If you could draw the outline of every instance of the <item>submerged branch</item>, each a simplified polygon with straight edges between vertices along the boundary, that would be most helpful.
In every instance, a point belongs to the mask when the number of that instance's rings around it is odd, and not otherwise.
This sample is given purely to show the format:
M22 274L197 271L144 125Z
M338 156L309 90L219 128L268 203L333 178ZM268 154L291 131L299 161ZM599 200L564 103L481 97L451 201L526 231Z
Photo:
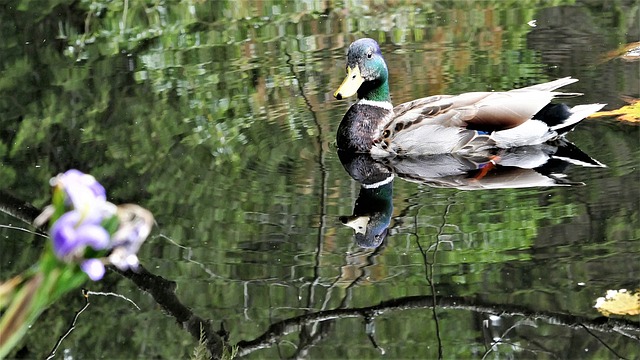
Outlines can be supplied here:
M211 354L213 359L218 359L222 357L224 346L224 341L223 337L227 334L220 334L213 330L210 320L204 319L197 315L180 301L175 292L176 286L175 282L149 272L141 266L135 272L130 270L124 271L120 271L113 267L113 269L132 281L142 290L150 294L162 309L170 315L175 318L179 325L186 330L196 339L201 339L201 333L204 333L205 342L207 348Z
M257 350L269 347L281 337L299 330L301 326L316 322L338 319L360 317L364 318L381 315L388 312L415 309L429 309L435 306L441 309L450 310L462 310L486 314L502 316L520 316L542 320L555 325L565 326L571 328L581 328L604 332L617 332L621 330L640 331L640 323L625 320L600 317L593 319L554 312L536 312L526 307L506 304L496 304L479 302L471 298L450 296L446 297L437 297L435 301L431 295L406 297L389 300L374 306L357 308L328 310L303 315L285 320L272 324L264 334L251 341L241 341L236 345L239 347L238 356L244 356Z
M3 212L27 224L32 225L34 221L42 211L42 210L35 207L29 203L23 201L4 191L0 191L0 212ZM41 235L46 235L44 229L38 228L37 233Z

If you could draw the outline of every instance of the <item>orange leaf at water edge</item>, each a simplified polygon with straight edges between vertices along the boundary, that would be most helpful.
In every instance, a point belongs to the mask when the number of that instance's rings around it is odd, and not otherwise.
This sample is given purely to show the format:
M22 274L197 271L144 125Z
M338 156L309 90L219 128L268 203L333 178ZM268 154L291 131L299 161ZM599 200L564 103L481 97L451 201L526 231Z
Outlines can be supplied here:
M618 315L640 315L640 290L638 290L634 293L630 292L625 289L621 289L619 290L608 290L606 296L598 298L594 307L601 313L606 316L613 314Z
M603 111L597 112L589 116L589 118L601 117L606 116L616 116L617 120L624 121L634 123L640 123L640 99L630 98L625 98L623 99L630 104L623 106L618 109L609 111Z

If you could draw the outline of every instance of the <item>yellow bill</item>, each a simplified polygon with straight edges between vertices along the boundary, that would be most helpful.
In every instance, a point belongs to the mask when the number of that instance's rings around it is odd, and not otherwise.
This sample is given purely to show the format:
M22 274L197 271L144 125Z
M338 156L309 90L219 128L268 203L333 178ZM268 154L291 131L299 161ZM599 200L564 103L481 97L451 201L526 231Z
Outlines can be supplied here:
M360 70L358 65L356 65L352 68L347 67L347 75L346 77L340 86L334 93L334 97L339 100L352 96L357 93L357 91L364 81L363 77L361 75Z

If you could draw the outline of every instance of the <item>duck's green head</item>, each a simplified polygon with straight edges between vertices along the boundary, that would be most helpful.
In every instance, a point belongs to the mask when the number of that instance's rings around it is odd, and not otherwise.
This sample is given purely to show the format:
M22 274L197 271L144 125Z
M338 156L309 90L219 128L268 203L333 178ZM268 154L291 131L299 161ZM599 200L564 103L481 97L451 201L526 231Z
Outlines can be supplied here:
M352 43L349 47L347 58L347 75L343 82L334 94L338 100L358 94L358 98L376 101L390 101L388 85L388 69L378 44L375 40L368 38L363 38Z

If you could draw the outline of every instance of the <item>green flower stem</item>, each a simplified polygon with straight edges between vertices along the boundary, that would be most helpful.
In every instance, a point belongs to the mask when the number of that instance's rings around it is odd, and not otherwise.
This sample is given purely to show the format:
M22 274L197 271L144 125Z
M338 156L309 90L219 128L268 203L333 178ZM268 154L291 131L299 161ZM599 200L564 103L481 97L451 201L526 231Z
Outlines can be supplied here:
M0 358L5 358L24 336L29 328L43 311L68 292L81 286L88 278L86 274L80 270L77 264L68 264L60 261L54 256L52 248L48 245L41 259L35 267L26 271L21 275L0 285L0 309L3 313L0 323Z

